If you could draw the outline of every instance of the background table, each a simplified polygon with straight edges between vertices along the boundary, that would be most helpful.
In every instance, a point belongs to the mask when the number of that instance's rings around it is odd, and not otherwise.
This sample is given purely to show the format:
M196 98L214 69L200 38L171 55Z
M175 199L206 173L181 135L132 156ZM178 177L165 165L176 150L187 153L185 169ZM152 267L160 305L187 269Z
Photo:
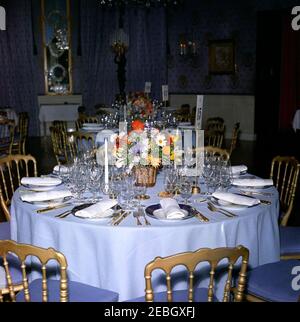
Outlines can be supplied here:
M40 109L39 118L39 119L41 123L40 132L41 130L41 135L46 135L47 133L47 123L50 123L57 120L71 122L76 122L78 118L78 110L79 104L63 104L61 105L41 105Z
M53 217L63 210L41 215L36 214L37 207L21 202L17 191L13 198L11 208L12 217L11 222L12 239L22 243L28 243L43 247L53 247L65 254L69 266L68 273L70 279L98 287L106 288L120 293L120 302L144 295L145 284L144 279L144 269L146 264L158 256L168 256L179 252L194 251L200 248L232 247L243 245L250 249L250 267L254 267L279 260L279 245L278 218L279 208L278 195L274 187L266 190L273 192L272 205L268 206L262 205L236 212L240 217L231 219L219 214L209 212L205 204L198 204L197 208L210 219L210 223L203 223L195 218L189 220L176 222L164 222L149 218L152 226L148 227L137 227L135 219L130 215L119 227L113 227L109 225L107 220L84 220L71 216L62 220ZM158 177L157 187L147 190L152 199L142 203L151 205L160 201L156 194L162 190L162 177ZM156 291L161 291L165 289L164 282L160 276L155 276L154 286ZM222 298L225 276L218 279L217 296ZM186 282L177 281L175 285L176 290L186 288ZM200 286L207 286L208 280L202 276Z

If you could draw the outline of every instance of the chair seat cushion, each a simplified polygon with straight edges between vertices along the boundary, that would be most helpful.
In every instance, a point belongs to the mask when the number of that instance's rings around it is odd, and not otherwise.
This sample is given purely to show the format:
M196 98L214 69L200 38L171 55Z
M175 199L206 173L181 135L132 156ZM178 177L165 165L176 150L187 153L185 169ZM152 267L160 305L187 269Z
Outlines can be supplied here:
M9 269L12 279L14 285L17 285L22 284L22 279L21 264L20 260L16 257L11 255L8 255L7 258L9 265ZM2 272L0 278L0 289L3 289L7 287L7 285L5 273L3 266L3 260L4 259L0 258L0 268ZM29 270L28 273L30 273Z
M117 302L119 297L118 293L107 290L100 289L77 282L69 281L68 284L68 293L69 291L68 300L70 302ZM60 280L47 280L48 288L48 302L60 302ZM29 290L31 298L31 302L42 302L42 279L38 279L29 284ZM24 296L24 292L22 290L17 296L17 302L25 302Z
M11 239L10 224L9 222L2 222L4 223L0 223L0 240L9 240Z
M208 300L208 289L204 288L199 288L194 290L194 302L207 302ZM188 290L180 290L178 291L173 291L173 302L188 302ZM168 302L167 299L167 292L162 292L158 293L154 293L154 302ZM145 296L130 300L125 302L145 302ZM214 297L213 301L218 303L218 300Z
M296 275L292 275L292 269L297 266L300 266L300 261L296 260L284 260L279 262L264 265L256 268L251 271L247 274L247 293L252 295L257 296L267 301L278 302L297 302L300 295L300 291L294 291L292 288L292 282Z
M300 227L280 227L280 251L281 255L285 255L289 254L298 253L300 254Z

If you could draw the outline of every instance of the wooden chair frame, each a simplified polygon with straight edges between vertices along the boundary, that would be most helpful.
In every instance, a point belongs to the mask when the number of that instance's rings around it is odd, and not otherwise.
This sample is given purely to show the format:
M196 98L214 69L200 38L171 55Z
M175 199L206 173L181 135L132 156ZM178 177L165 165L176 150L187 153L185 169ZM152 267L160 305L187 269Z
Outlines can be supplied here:
M195 274L194 273L197 265L202 262L207 262L211 265L210 275L210 279L208 291L208 301L212 303L214 295L214 278L216 269L220 261L227 258L229 263L228 273L228 277L225 285L223 301L228 303L230 299L230 294L233 289L232 287L233 269L238 259L242 257L242 262L237 285L234 295L234 300L238 302L242 301L246 283L246 274L249 257L249 250L241 245L235 248L201 249L195 252L187 252L164 258L158 257L147 265L145 269L146 294L145 295L146 302L154 302L154 294L152 284L152 274L154 270L163 270L166 275L167 287L167 298L168 302L172 302L173 296L171 281L171 271L177 266L182 265L189 271L189 280L188 301L192 303L194 296L194 291L193 287Z
M0 255L3 259L7 283L7 290L0 290L0 302L3 302L3 295L8 293L12 302L16 302L16 290L19 286L14 285L11 277L7 255L12 253L16 255L21 262L21 267L23 279L22 286L24 290L25 300L26 302L30 302L31 297L30 296L28 279L26 269L26 260L29 256L33 256L39 259L39 260L42 265L42 298L43 302L48 302L47 270L46 265L51 260L56 260L60 266L60 273L61 277L60 282L60 302L68 302L68 291L67 268L67 261L65 257L62 253L58 252L52 248L46 249L41 248L29 245L19 244L12 241L0 241Z
M230 160L230 155L227 150L212 146L206 146L204 147L203 147L196 149L196 152L203 153L203 152L206 153L213 154L211 155L217 156L217 155L223 158L225 162Z
M21 169L20 167L25 165L25 173L27 178L31 175L37 177L37 166L36 159L30 155L26 156L22 155L11 155L4 158L0 159L0 178L2 185L0 188L0 204L2 208L7 221L10 221L10 216L9 207L11 200L11 198L16 189L21 185L21 179L22 179L20 171ZM32 162L33 168L33 174L29 174L29 166Z
M271 168L270 178L274 180L274 183L279 192L279 194L281 205L284 209L284 215L282 218L280 225L283 226L287 226L288 221L292 212L294 203L295 195L298 183L299 171L300 167L299 163L295 157L285 156L278 156L273 158Z

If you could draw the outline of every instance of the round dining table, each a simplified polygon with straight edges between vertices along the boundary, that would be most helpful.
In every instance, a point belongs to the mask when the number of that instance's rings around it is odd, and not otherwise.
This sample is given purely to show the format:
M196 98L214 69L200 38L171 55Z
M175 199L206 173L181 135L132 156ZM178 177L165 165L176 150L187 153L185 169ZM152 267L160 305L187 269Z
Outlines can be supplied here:
M147 217L151 225L147 227L142 217L143 226L138 226L136 219L131 213L119 226L111 226L111 219L81 219L72 215L64 219L55 218L58 214L69 208L56 210L42 214L37 213L38 206L22 202L18 189L14 194L11 206L11 236L14 241L46 248L52 247L61 252L66 256L68 264L68 276L70 280L81 282L93 286L111 290L119 293L119 301L125 301L144 295L145 289L144 271L146 264L158 256L165 257L178 253L197 250L201 248L235 247L241 244L250 250L249 268L253 268L264 264L278 261L280 256L278 220L279 212L279 204L278 193L274 186L263 190L270 193L269 197L262 197L272 202L268 205L262 204L252 207L234 211L237 217L229 218L220 213L210 211L200 195L194 195L191 199L194 207L210 221L206 222L200 221L198 217L191 218L187 220L163 220ZM159 175L155 187L147 189L147 194L152 198L141 202L146 206L160 203L159 192L163 191L163 175ZM161 292L166 289L165 280L160 273L152 277L155 291ZM216 296L221 300L225 281L225 276L216 283ZM187 289L187 282L176 278L173 285L175 289ZM199 277L198 286L207 286L209 275ZM39 277L37 272L32 278Z

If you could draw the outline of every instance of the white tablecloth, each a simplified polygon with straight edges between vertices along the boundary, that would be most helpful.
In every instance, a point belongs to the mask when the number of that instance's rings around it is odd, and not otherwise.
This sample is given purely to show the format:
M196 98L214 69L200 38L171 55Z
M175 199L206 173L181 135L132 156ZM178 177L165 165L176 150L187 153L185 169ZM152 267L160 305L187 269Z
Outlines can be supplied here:
M46 123L48 123L52 122L56 120L71 122L73 122L77 121L78 117L78 109L79 105L77 104L65 104L61 105L41 105L40 109L39 118L39 119L41 123L41 135L45 135L46 133Z
M254 267L279 260L279 245L278 218L279 208L278 195L274 187L266 190L273 192L272 206L261 205L244 210L236 211L239 217L231 219L209 211L205 204L194 204L200 211L210 219L210 223L203 223L195 218L189 220L176 222L167 222L148 218L153 226L147 227L138 227L134 218L130 216L118 227L109 226L107 220L84 220L71 216L62 220L54 218L62 209L41 215L36 214L37 207L21 202L18 191L13 197L11 209L11 227L12 239L22 243L28 243L47 248L53 247L65 254L68 262L68 273L71 280L79 281L94 286L112 290L120 293L120 302L144 295L145 284L144 279L144 266L158 256L168 256L179 252L194 251L200 248L232 247L243 245L250 249L250 267ZM148 205L159 203L158 192L162 190L162 178L158 178L157 186L147 191L153 199L142 203ZM157 277L154 281L155 291L161 291L165 289L165 281ZM218 297L222 299L225 276L219 279L216 293ZM186 289L186 282L178 282L174 285L176 289ZM202 278L200 285L207 287L208 279Z
M297 129L300 129L300 110L297 110L294 117L293 122L293 128L296 133Z

